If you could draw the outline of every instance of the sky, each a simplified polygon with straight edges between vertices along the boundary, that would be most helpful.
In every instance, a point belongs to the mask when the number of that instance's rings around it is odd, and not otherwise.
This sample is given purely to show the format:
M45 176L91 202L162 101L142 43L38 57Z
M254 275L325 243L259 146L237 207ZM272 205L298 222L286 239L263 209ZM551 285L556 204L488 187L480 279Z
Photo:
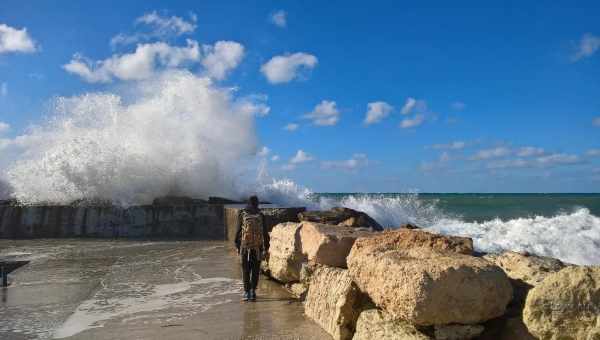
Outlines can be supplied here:
M210 79L217 87L233 89L237 96L252 99L258 142L256 153L274 177L291 179L318 192L600 192L600 4L596 1L409 2L387 1L258 1L128 1L60 2L3 0L0 4L0 156L25 133L48 116L53 99L127 87L161 73L182 70Z

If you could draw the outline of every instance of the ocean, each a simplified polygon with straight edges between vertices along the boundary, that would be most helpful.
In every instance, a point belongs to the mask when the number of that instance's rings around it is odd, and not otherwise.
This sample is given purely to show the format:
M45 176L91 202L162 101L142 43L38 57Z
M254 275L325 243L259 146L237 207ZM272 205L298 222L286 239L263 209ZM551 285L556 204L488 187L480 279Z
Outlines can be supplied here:
M385 227L394 228L406 223L412 223L434 232L451 235L467 236L473 238L475 249L484 252L500 252L505 250L526 251L535 254L554 257L570 263L600 265L600 194L500 194L478 193L456 194L420 193L317 193L309 196L314 208L329 208L335 206L343 206L366 212Z

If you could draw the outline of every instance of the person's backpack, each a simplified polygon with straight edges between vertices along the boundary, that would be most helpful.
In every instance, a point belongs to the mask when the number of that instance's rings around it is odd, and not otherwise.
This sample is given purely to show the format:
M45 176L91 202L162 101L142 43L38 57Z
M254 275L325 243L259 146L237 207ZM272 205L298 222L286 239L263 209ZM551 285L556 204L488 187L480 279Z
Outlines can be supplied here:
M262 214L251 214L245 211L242 215L241 245L241 248L252 249L257 249L263 246L263 218Z

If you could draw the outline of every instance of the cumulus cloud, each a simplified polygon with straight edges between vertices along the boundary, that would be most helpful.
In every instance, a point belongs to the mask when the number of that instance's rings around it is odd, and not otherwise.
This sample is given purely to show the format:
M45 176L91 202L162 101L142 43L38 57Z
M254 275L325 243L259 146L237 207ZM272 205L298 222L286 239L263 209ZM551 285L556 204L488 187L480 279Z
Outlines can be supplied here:
M284 125L284 130L291 131L289 132L295 131L299 128L299 124L294 123L290 123L285 126Z
M202 64L205 68L208 75L215 79L221 80L225 78L229 72L237 67L244 57L244 47L239 43L232 41L217 41L214 46L208 45L203 45L205 56L202 61Z
M353 171L366 166L370 163L369 162L367 155L362 153L358 153L353 155L350 159L345 160L341 160L325 161L321 162L321 167L325 169L337 169L349 171Z
M511 150L509 148L500 146L502 147L495 147L495 148L479 150L476 154L469 158L471 160L484 160L503 157L507 156L511 154Z
M0 135L1 135L6 132L10 129L10 125L7 123L0 121Z
M415 108L417 103L416 99L409 97L406 101L401 110L401 114L405 115L411 113L414 108Z
M7 96L8 92L8 84L6 82L2 82L0 85L0 97L4 97Z
M575 52L572 56L572 61L577 61L586 58L590 57L596 53L600 47L600 36L596 36L589 33L584 34L579 43Z
M189 20L176 16L163 16L155 11L145 14L135 20L136 27L137 26L143 25L149 29L147 31L137 32L130 34L121 33L111 39L111 44L114 48L119 45L124 45L131 44L152 39L167 39L195 32L197 19L196 14L190 14L190 18Z
M592 124L597 127L600 127L600 117L596 117L592 120Z
M600 156L600 149L589 149L591 150L587 150L586 155L594 157L599 156Z
M445 152L442 152L437 160L430 162L422 162L420 166L421 170L424 171L432 171L432 170L445 167L446 163L447 163L451 160L451 156L448 152L444 151Z
M300 149L299 149L295 155L290 159L288 163L282 166L283 171L284 170L293 170L300 164L312 161L315 159L313 156Z
M63 66L66 71L79 76L89 83L105 83L110 82L114 79L127 80L140 80L147 79L154 75L159 68L175 68L183 65L187 63L195 63L200 61L201 54L198 42L188 39L186 46L178 47L162 42L138 45L134 53L120 55L116 54L109 58L101 61L92 62L77 53L71 61Z
M539 156L544 154L545 150L543 148L528 146L526 147L522 147L518 150L516 154L520 157L524 157Z
M29 35L26 28L19 29L11 27L5 24L0 24L0 54L5 53L32 53L38 50L36 43Z
M424 122L424 118L425 118L423 114L417 114L412 118L406 118L401 121L400 126L402 128L411 128L416 127L420 125Z
M266 103L268 99L268 96L263 94L255 94L240 98L235 104L238 111L247 115L254 116L263 117L269 114L270 108Z
M264 146L257 152L257 155L260 157L265 157L269 155L271 151L268 147Z
M282 10L279 10L271 14L270 19L271 23L272 23L277 26L282 28L286 27L287 23L287 15L286 11Z
M368 102L366 116L364 122L367 125L373 124L379 122L388 116L394 107L383 101L378 101L369 103Z
M322 102L315 106L314 110L303 117L307 118L312 120L313 124L320 126L332 126L337 124L340 117L340 113L336 107L336 102L334 101L323 100Z
M318 59L313 55L301 52L297 53L289 54L274 57L261 66L261 71L270 83L273 84L287 83L299 77L302 71L313 69L318 63Z
M463 141L455 141L447 144L435 144L431 146L431 148L435 149L444 150L442 149L453 150L458 150L462 149L466 147L467 143Z
M548 168L557 166L578 164L582 162L581 158L577 155L561 153L555 153L528 159L517 158L513 159L496 160L487 164L487 168L492 169L524 168L538 167L539 168Z
M280 156L278 155L274 155L271 157L271 161L275 162L279 160L280 158Z

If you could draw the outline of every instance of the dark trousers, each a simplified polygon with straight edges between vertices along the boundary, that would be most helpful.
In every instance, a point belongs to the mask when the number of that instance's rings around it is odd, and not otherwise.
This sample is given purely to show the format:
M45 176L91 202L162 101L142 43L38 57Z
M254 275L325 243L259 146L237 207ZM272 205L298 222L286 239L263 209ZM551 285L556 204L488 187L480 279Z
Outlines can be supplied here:
M259 278L260 264L260 257L258 251L255 249L241 249L240 253L242 265L242 272L244 287L244 291L255 290L257 286Z

